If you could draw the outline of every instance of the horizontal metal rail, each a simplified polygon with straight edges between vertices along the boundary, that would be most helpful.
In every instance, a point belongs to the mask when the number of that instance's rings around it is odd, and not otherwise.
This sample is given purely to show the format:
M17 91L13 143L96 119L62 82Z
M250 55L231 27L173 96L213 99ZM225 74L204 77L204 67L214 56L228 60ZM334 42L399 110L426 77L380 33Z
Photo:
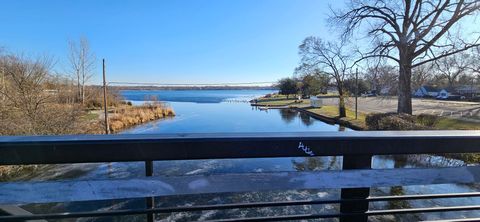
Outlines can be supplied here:
M237 158L262 158L285 157L320 156L366 155L422 154L445 153L473 153L480 152L480 131L418 131L386 132L339 132L317 133L310 132L302 133L248 133L188 134L138 135L99 135L65 136L0 137L0 165L25 164L48 164L133 161L172 160L214 159ZM300 143L309 149L299 149Z
M473 192L469 193L461 193L439 194L406 195L402 196L390 196L370 197L366 199L336 199L314 200L279 201L275 202L265 202L243 203L222 204L216 205L202 205L192 206L170 207L164 207L152 209L155 213L164 213L187 212L195 211L216 210L241 209L246 208L284 207L291 206L310 205L333 204L349 203L370 202L400 201L405 200L441 199L452 198L480 197L480 192ZM14 217L10 217L7 219L19 219L23 220L28 219L57 219L66 218L66 213L59 213L57 214L29 215L21 217L20 216ZM95 212L100 215L105 216L114 216L109 214L113 211L109 211L107 212ZM123 210L116 212L120 215L124 215L125 211ZM77 212L75 212L82 215L85 213ZM70 213L69 216L73 216L74 213ZM136 210L131 213L136 214ZM32 217L26 218L29 216L34 216Z
M214 220L212 221L269 221L292 220L330 218L337 218L345 216L355 216L359 215L376 216L402 214L429 213L434 212L459 211L480 210L480 205L470 205L466 206L457 206L441 207L419 208L401 209L379 210L371 210L364 213L335 213L313 214L286 215L278 216L242 218L237 218ZM24 220L55 219L77 218L96 217L112 217L117 216L142 215L152 213L172 213L160 208L154 208L150 209L121 210L86 212L58 213L10 216L4 216L0 218L0 221L20 221Z
M472 222L472 221L476 222L480 221L480 218L463 218L461 219L456 219L440 220L434 220L422 221L425 222Z
M415 131L393 132L385 131L383 132L273 133L243 133L195 134L129 135L42 136L22 137L0 137L0 165L81 163L100 162L183 160L212 159L254 158L336 156L344 156L343 169L353 173L370 172L371 156L378 155L462 153L480 153L480 131ZM366 221L366 217L373 216L453 211L480 210L480 205L464 206L444 206L440 207L378 210L368 210L368 204L372 202L417 200L447 198L467 198L480 197L480 192L466 193L410 195L398 196L369 197L368 183L365 188L342 186L342 199L285 201L273 202L239 203L212 205L182 206L155 208L151 199L150 206L145 209L135 209L88 212L75 212L22 215L0 216L0 221L73 218L136 215L152 215L158 213L166 213L253 208L282 207L305 205L341 204L339 213L261 216L248 218L227 218L218 221L270 221L333 218L339 218L343 221ZM440 168L431 170L440 179L447 175L454 175L459 178L445 181L461 182L478 182L479 178L476 173L454 174L448 172L455 169ZM419 170L402 169L397 171L412 183L411 172ZM372 180L380 181L389 179L378 174L383 170L372 170ZM318 188L326 180L316 181L308 189ZM385 180L383 184L393 184ZM7 188L8 182L1 185ZM419 179L429 178L427 175ZM312 176L317 177L321 174Z
M165 176L113 179L80 180L80 181L8 182L0 183L0 204L17 204L86 201L124 199L130 198L159 197L185 195L256 192L296 190L357 188L368 187L384 187L441 184L462 184L475 183L480 176L480 166L467 166L465 167L437 168L370 169L358 170L331 170L303 172L230 173L224 174ZM351 199L360 199L355 196Z

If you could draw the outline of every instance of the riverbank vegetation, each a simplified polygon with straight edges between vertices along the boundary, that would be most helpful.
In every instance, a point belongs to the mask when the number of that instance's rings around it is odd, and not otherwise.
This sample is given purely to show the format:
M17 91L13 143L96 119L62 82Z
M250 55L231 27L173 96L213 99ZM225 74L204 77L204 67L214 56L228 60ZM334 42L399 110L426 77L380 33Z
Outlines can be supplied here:
M166 106L162 103L158 102L153 102L151 103L146 103L142 105L138 106L124 106L120 108L115 110L115 111L110 118L109 122L109 126L110 130L114 133L122 130L129 127L140 124L159 119L169 117L176 116L172 108Z
M54 74L51 68L51 61L47 56L33 59L10 54L0 56L0 70L2 70L0 94L0 135L51 135L74 134L96 134L104 132L102 113L103 105L103 91L101 87L95 86L81 86L82 90L78 91L78 86L75 81L65 76ZM118 92L109 90L107 94L108 106L112 116L111 127L115 132L128 126L174 115L173 110L160 102L134 107L124 102Z
M75 67L80 67L72 74L60 74L52 68L54 61L48 56L31 57L5 52L0 52L0 136L17 135L55 135L78 134L101 134L105 133L103 110L103 88L99 86L87 85L87 81L93 74L89 64L78 63ZM176 115L171 108L160 102L155 102L143 105L137 107L125 102L116 90L107 90L107 108L111 116L110 125L113 133L131 126L166 117ZM0 178L8 178L32 171L37 169L36 166L0 166ZM88 63L93 62L88 59Z
M327 73L319 71L320 70L306 71L303 69L297 68L295 72L297 77L289 78L284 78L278 81L276 86L279 90L279 95L275 94L271 95L279 98L283 96L287 99L293 97L294 99L299 96L302 98L307 98L312 95L317 95L321 94L323 95L327 94L327 90L329 85L330 78Z

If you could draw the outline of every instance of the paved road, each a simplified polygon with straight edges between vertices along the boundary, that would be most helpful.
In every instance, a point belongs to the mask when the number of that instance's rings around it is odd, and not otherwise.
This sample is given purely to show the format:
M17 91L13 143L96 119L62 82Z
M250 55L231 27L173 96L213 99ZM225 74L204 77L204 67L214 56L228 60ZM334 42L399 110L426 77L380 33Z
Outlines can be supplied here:
M447 101L443 101L427 99L419 99L415 98L412 100L413 112L416 115L424 113L442 116L446 116L465 119L469 120L480 121L480 103L470 102ZM358 100L358 110L365 113L380 112L396 112L397 106L397 97L369 97L365 98L361 97ZM338 99L334 98L329 98L327 99L323 99L324 104L331 105L338 105ZM354 98L349 98L346 103L348 107L355 108Z

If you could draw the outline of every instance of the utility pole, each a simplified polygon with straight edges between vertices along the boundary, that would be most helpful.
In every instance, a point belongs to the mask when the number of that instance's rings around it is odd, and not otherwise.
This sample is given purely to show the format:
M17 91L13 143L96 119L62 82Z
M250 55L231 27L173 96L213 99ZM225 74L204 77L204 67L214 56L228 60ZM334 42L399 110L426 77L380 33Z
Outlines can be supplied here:
M105 63L105 59L102 59L103 71L103 85L104 103L104 119L105 127L105 134L109 134L109 129L108 118L107 95L107 87L106 80Z
M357 66L356 71L355 86L356 84L355 91L355 119L358 119L358 67Z
M4 65L2 65L1 70L1 72L2 70L1 75L2 73L1 78L2 76L1 85L2 83L1 87L2 92L3 90L2 94L2 99L1 104L2 108L5 104L4 104L6 100L6 82L5 77L6 79L5 69Z

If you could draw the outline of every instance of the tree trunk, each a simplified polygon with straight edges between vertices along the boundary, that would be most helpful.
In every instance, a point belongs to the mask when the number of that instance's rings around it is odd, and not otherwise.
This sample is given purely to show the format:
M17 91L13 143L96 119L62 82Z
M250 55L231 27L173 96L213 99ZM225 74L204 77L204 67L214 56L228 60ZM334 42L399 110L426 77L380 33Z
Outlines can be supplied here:
M412 102L411 97L412 99L411 86L411 79L412 69L411 65L412 63L411 59L407 59L406 56L402 55L402 53L400 53L399 75L398 98L398 103L397 112L400 113L412 114Z
M338 87L339 99L339 116L340 118L345 117L346 117L345 100L343 91L343 87L339 86L341 87Z
M81 90L80 77L78 72L77 74L77 99L76 97L77 103L81 98Z
M82 86L81 99L82 105L84 105L85 101L85 86L83 82Z
M455 83L455 77L451 78L453 77L447 77L448 81L448 86L449 88L453 88Z

